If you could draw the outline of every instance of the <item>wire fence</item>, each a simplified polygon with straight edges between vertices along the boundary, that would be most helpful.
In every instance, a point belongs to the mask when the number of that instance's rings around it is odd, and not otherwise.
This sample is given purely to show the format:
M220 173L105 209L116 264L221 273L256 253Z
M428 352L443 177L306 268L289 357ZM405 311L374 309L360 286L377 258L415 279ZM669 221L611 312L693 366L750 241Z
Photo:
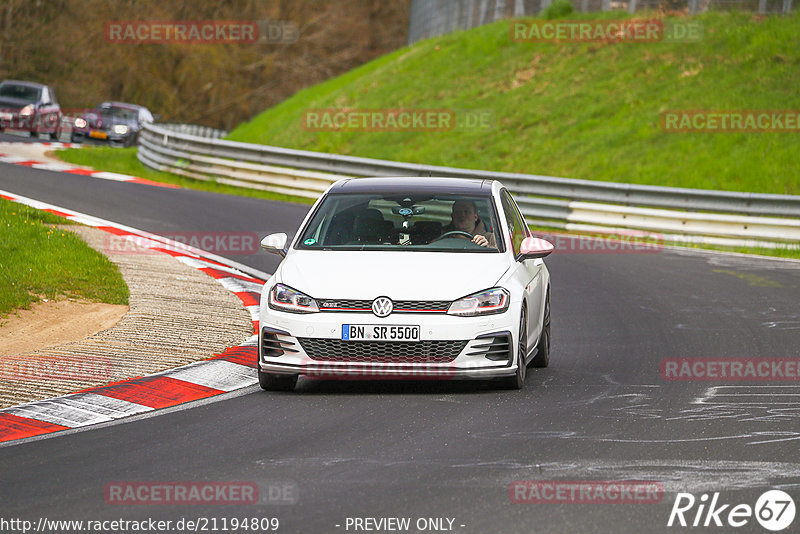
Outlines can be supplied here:
M412 0L408 36L408 45L418 41L457 30L465 30L507 18L537 15L554 0ZM581 12L624 10L630 13L646 10L660 10L696 14L710 9L751 11L763 14L787 14L792 12L792 0L572 0L575 10Z

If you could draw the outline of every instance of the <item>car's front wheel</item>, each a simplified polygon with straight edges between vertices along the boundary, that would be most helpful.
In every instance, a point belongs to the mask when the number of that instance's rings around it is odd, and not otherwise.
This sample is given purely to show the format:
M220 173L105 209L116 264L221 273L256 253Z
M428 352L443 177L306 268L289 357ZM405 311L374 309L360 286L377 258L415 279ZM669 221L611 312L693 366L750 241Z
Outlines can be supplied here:
M266 391L292 391L294 388L298 380L298 375L283 375L266 373L259 370L258 373L259 384L262 389Z
M537 351L536 355L531 361L529 366L533 367L544 368L549 365L550 341L550 325L551 321L550 316L550 303L549 288L546 295L542 331L537 347Z
M508 389L523 389L526 373L526 368L525 359L527 348L527 316L526 309L523 307L520 320L520 329L518 337L518 342L516 350L517 356L517 368L514 375L504 379L503 385Z

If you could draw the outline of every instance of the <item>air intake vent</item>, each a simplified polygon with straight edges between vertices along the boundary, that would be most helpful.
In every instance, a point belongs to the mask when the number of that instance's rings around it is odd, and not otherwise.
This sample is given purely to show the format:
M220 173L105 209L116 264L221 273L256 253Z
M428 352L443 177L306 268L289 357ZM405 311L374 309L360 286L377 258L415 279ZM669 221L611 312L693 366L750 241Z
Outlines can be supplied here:
M296 343L284 338L290 334L281 330L273 329L265 326L262 330L261 349L261 358L272 358L281 356L286 352L291 352L293 353L300 352L296 349L292 348Z
M494 333L481 336L477 338L478 342L472 345L471 350L467 355L470 356L483 356L492 361L504 361L511 362L513 354L513 339L510 332L506 332Z

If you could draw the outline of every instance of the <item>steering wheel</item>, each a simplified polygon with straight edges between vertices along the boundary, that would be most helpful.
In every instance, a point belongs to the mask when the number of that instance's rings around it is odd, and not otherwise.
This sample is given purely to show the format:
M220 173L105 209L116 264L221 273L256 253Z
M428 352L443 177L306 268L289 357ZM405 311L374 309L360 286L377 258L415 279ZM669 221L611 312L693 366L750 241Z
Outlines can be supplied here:
M445 238L455 236L465 237L466 238L472 240L473 235L467 232L455 230L456 231L449 231L431 240L430 243L432 243Z

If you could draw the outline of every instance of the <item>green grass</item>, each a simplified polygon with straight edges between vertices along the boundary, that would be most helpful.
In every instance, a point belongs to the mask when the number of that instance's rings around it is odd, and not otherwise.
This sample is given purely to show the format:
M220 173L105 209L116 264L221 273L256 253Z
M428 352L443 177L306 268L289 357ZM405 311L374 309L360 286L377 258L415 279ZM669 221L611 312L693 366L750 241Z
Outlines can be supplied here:
M691 19L704 25L704 39L691 43L518 43L509 38L509 20L432 39L389 54L343 75L300 92L235 129L228 137L232 140L401 161L500 171L509 171L607 181L722 190L799 194L800 133L670 133L660 130L660 112L667 110L800 110L800 15L759 18L751 14L710 12ZM313 132L303 128L303 113L319 108L488 110L495 118L489 128L462 127L443 132L375 132L359 131ZM623 12L593 14L575 13L567 18L630 18Z
M128 288L116 266L103 255L91 248L74 233L60 229L54 226L68 222L63 218L16 203L0 199L0 292L0 319L18 308L29 308L30 304L43 298L56 299L68 297L112 304L128 304Z
M136 157L137 150L135 147L127 148L97 147L85 146L87 147L65 149L57 151L55 155L64 161L100 170L130 175L163 183L173 184L182 187L218 193L230 194L288 202L311 204L314 200L301 197L297 197L253 189L240 188L211 181L197 180L182 176L150 169L142 164Z

